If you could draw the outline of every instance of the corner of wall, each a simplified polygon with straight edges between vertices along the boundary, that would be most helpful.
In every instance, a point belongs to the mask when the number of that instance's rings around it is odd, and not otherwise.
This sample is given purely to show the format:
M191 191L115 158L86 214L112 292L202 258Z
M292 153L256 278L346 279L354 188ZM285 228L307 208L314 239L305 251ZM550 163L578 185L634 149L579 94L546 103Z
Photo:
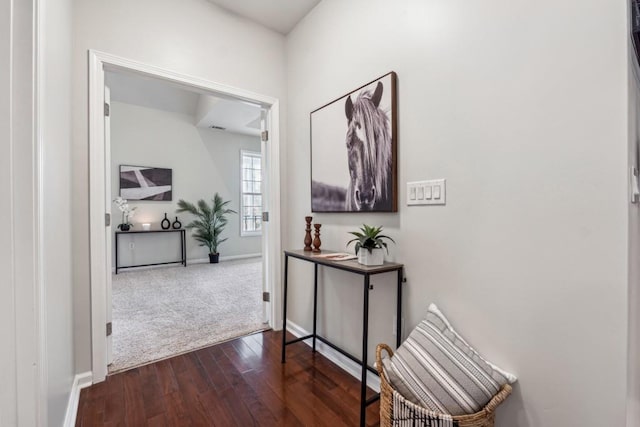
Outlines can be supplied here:
M74 379L66 410L63 427L74 427L76 424L76 420L78 412L78 407L81 390L92 385L92 372L84 372L86 373L77 374Z

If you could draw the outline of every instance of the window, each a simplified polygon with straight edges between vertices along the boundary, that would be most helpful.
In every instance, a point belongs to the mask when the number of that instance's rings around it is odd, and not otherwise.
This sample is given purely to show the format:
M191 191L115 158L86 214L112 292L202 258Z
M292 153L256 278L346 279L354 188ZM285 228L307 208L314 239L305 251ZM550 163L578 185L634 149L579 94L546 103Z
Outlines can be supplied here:
M262 215L262 182L261 153L241 150L241 216L240 220L241 226L241 236L261 235Z

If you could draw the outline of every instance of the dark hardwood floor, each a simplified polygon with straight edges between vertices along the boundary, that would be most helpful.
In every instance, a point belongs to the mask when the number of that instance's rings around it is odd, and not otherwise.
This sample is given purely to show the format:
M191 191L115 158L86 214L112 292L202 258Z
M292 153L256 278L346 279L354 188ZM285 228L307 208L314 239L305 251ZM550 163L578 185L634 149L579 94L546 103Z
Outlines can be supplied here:
M313 354L309 346L299 342L287 347L287 363L280 364L281 332L266 331L113 375L103 382L81 390L76 426L242 426L356 426L359 422L359 404L360 382L317 353ZM379 402L367 408L367 425L374 426L379 424Z

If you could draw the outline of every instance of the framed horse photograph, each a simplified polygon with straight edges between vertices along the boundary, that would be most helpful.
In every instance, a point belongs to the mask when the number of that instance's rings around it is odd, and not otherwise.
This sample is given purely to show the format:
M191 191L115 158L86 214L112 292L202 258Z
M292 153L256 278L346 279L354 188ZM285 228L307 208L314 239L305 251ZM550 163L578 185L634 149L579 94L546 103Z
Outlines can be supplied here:
M315 110L310 113L311 131L311 212L397 212L397 77L395 72L391 72Z

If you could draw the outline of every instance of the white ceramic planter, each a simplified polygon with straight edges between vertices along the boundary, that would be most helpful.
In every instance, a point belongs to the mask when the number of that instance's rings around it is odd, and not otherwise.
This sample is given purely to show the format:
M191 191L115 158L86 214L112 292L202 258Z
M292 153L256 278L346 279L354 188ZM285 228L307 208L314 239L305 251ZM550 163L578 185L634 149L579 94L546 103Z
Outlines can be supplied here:
M372 250L370 253L368 249L361 248L358 253L358 263L368 266L373 266L382 265L384 262L384 253L382 248L377 248Z

